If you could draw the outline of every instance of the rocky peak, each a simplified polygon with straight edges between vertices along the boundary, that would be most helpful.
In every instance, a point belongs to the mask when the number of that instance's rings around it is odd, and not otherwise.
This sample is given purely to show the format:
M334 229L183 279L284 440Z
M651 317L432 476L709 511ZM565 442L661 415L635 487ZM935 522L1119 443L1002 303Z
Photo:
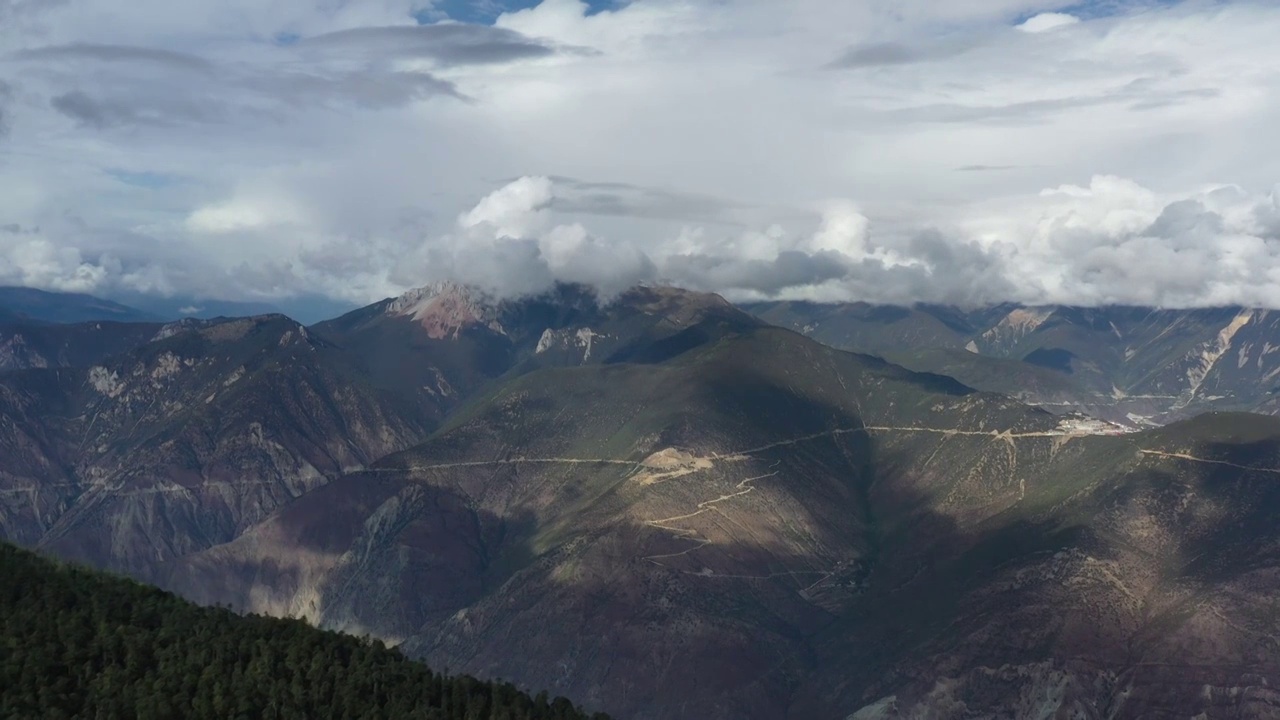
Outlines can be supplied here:
M190 330L198 330L211 324L209 320L190 317L186 317L176 321L168 323L162 326L152 339L153 342L157 342Z
M687 327L712 317L725 317L754 322L748 315L738 309L718 294L692 291L670 286L656 285L640 285L621 294L612 302L615 308L629 308L648 315L660 316L676 327Z
M387 315L409 317L421 324L431 339L454 338L465 328L476 325L484 326L499 334L506 334L500 321L497 302L487 293L475 287L449 282L439 282L409 291L391 301L386 310Z

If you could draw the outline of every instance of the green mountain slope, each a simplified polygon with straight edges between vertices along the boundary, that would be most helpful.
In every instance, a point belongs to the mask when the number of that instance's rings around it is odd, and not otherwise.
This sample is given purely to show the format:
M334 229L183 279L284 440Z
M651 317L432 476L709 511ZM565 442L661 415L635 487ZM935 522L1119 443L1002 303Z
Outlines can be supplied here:
M386 718L446 720L575 720L588 717L562 697L548 703L545 694L534 699L508 684L483 683L467 677L444 677L381 643L319 630L299 621L239 616L225 609L202 608L161 591L98 572L62 565L0 542L0 575L6 579L0 591L0 718L128 717L133 718Z

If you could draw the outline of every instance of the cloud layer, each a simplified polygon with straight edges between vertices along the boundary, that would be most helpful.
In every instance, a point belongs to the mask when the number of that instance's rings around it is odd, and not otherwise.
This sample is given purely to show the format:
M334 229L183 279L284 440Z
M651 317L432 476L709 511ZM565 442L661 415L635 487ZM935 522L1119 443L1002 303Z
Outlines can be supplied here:
M763 230L721 227L713 231L684 224L676 234L657 233L638 240L595 234L581 223L556 222L573 192L545 177L522 177L486 196L458 218L452 232L429 240L397 269L394 279L406 283L418 278L462 280L501 294L537 292L557 280L593 283L609 294L639 282L665 282L746 299L785 297L827 301L869 299L892 303L945 302L973 306L1014 300L1030 304L1081 303L1180 306L1238 304L1280 307L1280 198L1275 194L1253 195L1235 186L1221 186L1186 195L1162 196L1129 180L1097 175L1085 186L1066 185L1023 198L976 206L947 225L925 229L876 225L849 201L835 201L824 207L815 222L790 229L775 224Z
M1268 2L1118 2L1092 8L1045 0L796 2L645 0L597 13L575 0L545 0L535 8L499 14L492 26L450 22L427 0L288 0L267 4L233 0L31 2L0 2L0 283L107 294L142 293L253 300L317 294L362 303L440 278L473 282L505 295L534 292L559 279L593 283L610 292L639 281L671 282L743 298L786 297L831 300L1197 305L1237 303L1280 307L1280 158L1273 129L1280 124L1280 50L1269 29L1280 25L1280 7Z

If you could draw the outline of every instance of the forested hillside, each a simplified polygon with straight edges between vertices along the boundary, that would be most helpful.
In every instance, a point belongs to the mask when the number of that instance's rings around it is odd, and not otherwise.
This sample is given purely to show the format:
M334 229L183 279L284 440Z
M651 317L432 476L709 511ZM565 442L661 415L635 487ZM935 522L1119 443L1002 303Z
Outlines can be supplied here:
M544 692L535 699L508 684L481 682L469 677L446 677L378 642L316 629L302 621L238 615L226 609L200 607L153 588L94 571L59 564L6 544L0 546L0 718L300 718L409 718L427 720L574 720L588 717L562 697L549 702Z

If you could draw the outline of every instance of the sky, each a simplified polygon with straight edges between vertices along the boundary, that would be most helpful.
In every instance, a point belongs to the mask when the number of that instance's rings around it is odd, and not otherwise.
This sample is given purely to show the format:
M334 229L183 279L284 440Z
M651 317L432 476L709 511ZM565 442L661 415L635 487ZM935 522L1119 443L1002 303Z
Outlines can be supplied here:
M776 298L836 301L1196 306L1235 304L1280 307L1280 3L1268 1L1042 0L595 0L275 0L0 0L0 283L109 296L364 304L442 279L470 283L503 297L537 293L558 281L590 283L607 296L637 283L670 283L742 300Z

